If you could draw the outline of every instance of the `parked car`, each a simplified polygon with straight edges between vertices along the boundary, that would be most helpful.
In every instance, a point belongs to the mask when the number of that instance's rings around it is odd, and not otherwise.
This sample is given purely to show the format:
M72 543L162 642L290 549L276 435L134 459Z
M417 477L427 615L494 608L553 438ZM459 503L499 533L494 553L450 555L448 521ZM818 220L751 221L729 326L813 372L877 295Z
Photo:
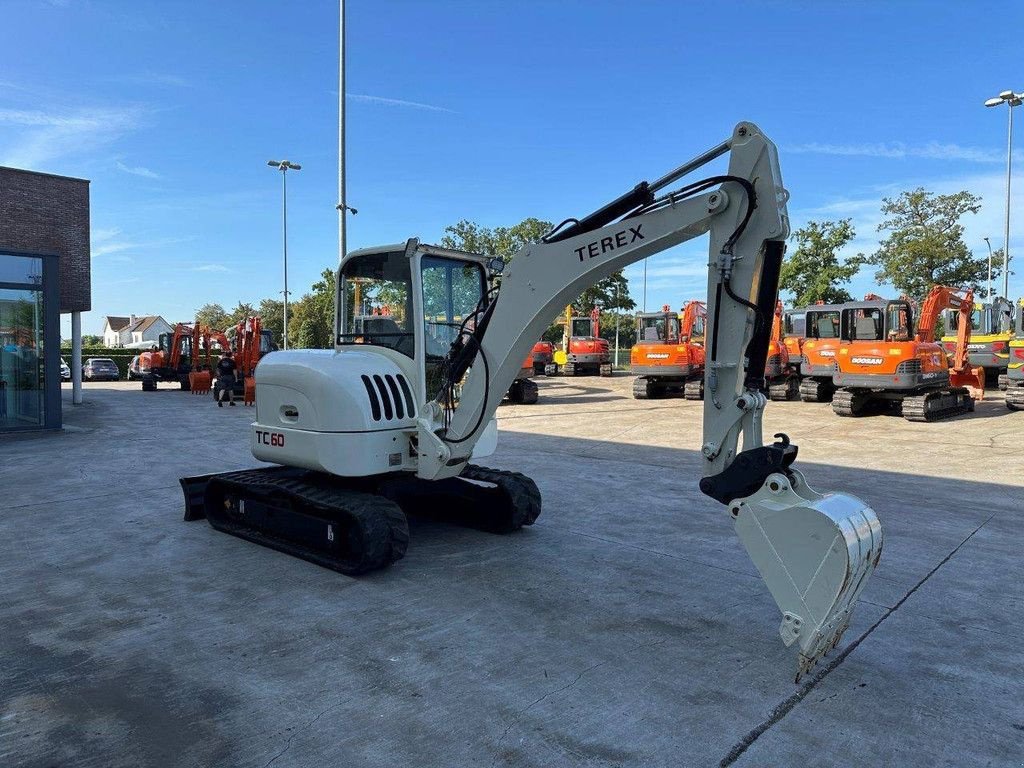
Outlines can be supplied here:
M61 357L60 364L60 375L62 381L71 381L71 371L70 367L65 360Z
M131 359L127 369L127 375L126 377L128 381L139 380L143 379L143 373L139 364L140 357L137 355Z
M119 369L114 361L108 358L90 358L83 366L83 379L90 381L118 381L120 377Z

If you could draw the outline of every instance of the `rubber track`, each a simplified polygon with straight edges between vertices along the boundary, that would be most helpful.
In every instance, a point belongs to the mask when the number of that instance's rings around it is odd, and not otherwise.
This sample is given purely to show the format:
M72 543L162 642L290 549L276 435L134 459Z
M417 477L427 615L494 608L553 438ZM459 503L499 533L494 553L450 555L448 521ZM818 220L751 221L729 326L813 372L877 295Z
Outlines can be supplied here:
M810 378L806 378L800 381L799 390L799 395L801 400L805 402L828 402L835 391L833 386L828 382Z
M468 464L459 475L465 479L494 484L506 494L512 513L508 523L495 532L504 533L511 532L525 526L532 525L542 512L542 501L540 492L535 482L530 478L520 473Z
M1008 386L1005 395L1005 403L1007 408L1011 410L1024 410L1024 385Z
M930 422L974 411L974 403L967 388L951 388L903 398L902 405L903 416L909 421L916 422Z
M769 385L769 399L773 401L786 401L796 399L797 395L797 389L794 377L790 377L781 382L775 383Z
M702 377L701 379L689 380L685 383L684 390L684 398L687 400L699 401L704 399L704 383Z
M534 404L538 402L539 390L538 385L530 379L523 379L520 385L520 402L524 404Z
M845 417L855 417L860 415L863 408L863 402L857 403L857 408L854 407L856 398L864 396L862 394L853 392L845 389L840 389L835 392L832 402L833 411L838 415Z
M222 485L235 490L243 498L273 497L279 499L283 496L303 507L303 511L326 521L334 521L347 516L348 530L354 525L357 535L348 540L360 548L343 559L329 549L319 550L251 528L238 521L210 514L218 505L206 504L207 519L214 528L293 555L347 575L357 575L388 566L404 556L410 540L406 516L398 505L382 496L354 490L331 488L290 477L280 477L272 468L268 470L250 470L218 475L211 481L211 485ZM212 498L208 489L206 499Z
M650 399L652 394L648 379L644 377L638 377L634 379L632 386L633 397L636 399Z

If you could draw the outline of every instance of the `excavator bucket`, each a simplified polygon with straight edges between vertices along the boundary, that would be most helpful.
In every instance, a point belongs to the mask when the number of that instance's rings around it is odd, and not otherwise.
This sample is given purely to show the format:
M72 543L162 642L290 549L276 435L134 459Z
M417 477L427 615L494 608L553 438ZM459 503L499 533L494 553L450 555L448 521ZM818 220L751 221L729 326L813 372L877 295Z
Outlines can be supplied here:
M953 387L967 387L973 400L978 401L983 400L985 381L985 374L983 366L982 367L967 368L962 371L958 371L954 369L950 369L950 385Z
M736 531L784 616L779 631L786 646L797 644L799 651L797 681L826 653L837 646L849 624L854 604L878 563L882 548L881 526L875 512L858 499L842 493L820 494L809 488L799 472L791 468L788 475L771 474L760 491L732 505Z
M210 392L212 385L212 374L208 371L200 371L196 372L192 372L188 374L191 393L197 395L204 395Z

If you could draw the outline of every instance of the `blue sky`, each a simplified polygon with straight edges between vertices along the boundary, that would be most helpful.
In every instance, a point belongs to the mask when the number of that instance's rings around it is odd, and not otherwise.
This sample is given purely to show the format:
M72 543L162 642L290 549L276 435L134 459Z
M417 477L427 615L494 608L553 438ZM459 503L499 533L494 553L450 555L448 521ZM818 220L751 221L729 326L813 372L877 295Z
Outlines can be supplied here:
M349 221L350 248L420 237L431 242L460 217L496 227L532 216L556 220L589 212L645 178L653 178L724 138L741 118L755 121L778 143L794 227L810 219L852 217L859 234L849 253L874 250L880 199L920 185L941 192L968 189L984 198L982 213L968 220L967 243L983 254L985 236L1002 245L1006 113L981 104L1003 89L1024 90L1019 38L1024 5L976 2L830 3L533 2L348 0L348 197L360 214ZM172 321L190 319L196 307L211 300L226 305L280 295L280 177L265 161L287 158L304 166L289 179L290 285L296 296L336 259L337 6L336 2L0 1L5 30L4 65L0 70L0 164L92 179L93 308L84 320L85 333L99 332L103 314L158 313ZM705 239L654 257L648 262L647 307L704 295ZM1024 217L1017 215L1010 251L1024 254ZM628 270L633 296L642 302L642 267ZM1024 294L1024 269L1011 282L1011 295ZM853 286L856 294L874 288L866 273ZM1024 197L1023 175L1013 198L1017 212ZM1024 111L1017 116L1024 142Z

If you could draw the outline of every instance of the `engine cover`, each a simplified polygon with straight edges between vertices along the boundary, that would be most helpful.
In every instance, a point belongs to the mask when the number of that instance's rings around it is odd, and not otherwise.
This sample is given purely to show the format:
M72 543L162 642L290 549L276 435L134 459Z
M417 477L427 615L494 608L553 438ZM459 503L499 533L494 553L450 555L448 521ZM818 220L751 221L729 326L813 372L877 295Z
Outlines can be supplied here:
M376 351L351 349L340 352L328 350L305 350L274 352L261 360L256 370L256 418L250 434L253 457L264 461L322 471L341 476L362 476L415 469L415 458L410 450L409 436L415 433L416 399L414 384L394 360Z

